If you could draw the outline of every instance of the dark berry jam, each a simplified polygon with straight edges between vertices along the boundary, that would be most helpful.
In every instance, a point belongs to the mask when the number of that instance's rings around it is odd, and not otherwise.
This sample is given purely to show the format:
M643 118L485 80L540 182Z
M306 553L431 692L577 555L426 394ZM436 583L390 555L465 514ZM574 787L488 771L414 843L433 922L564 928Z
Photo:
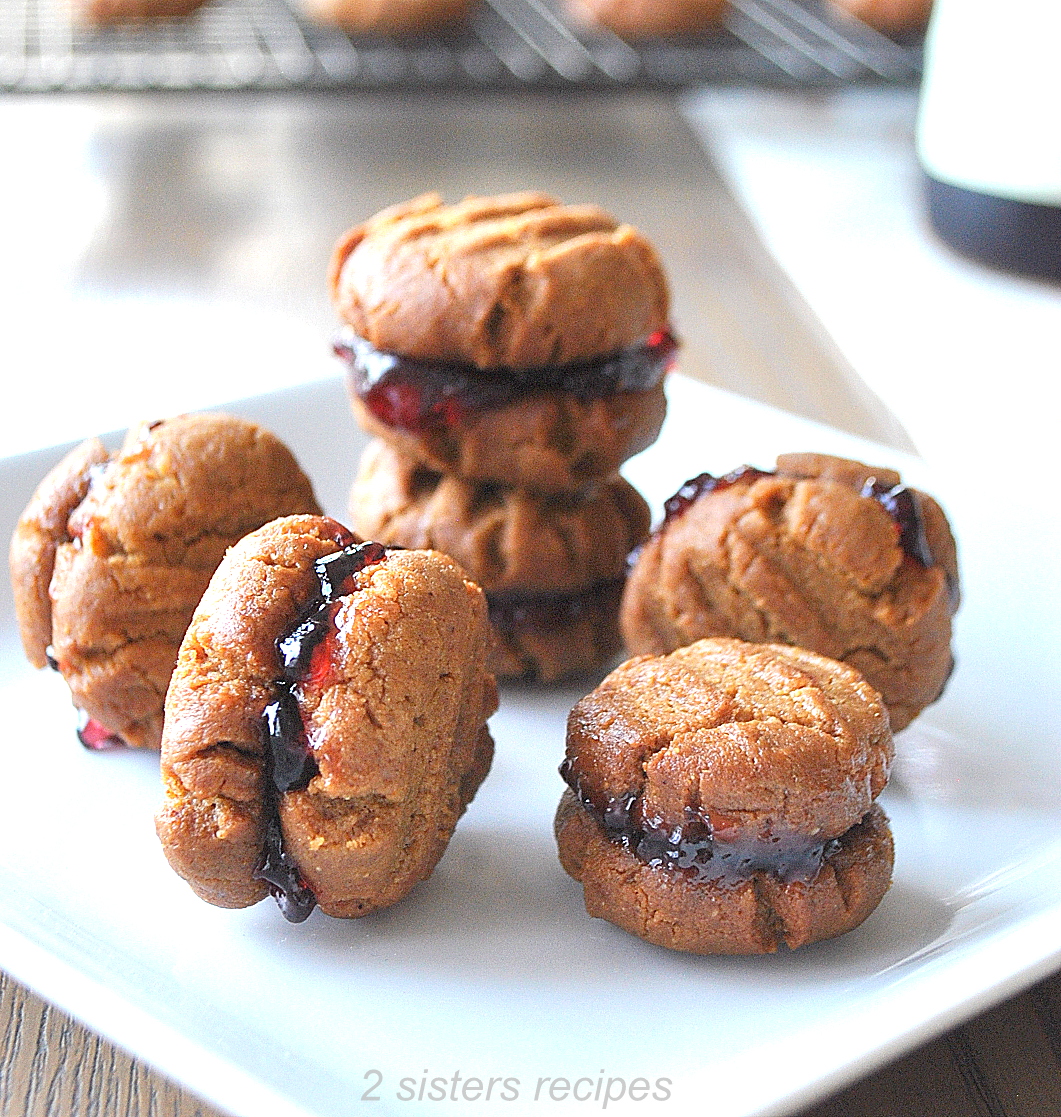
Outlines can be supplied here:
M324 517L324 521L330 536L339 547L344 549L355 546L358 542L357 538L352 532L339 522L329 517Z
M268 823L264 861L254 875L267 883L283 914L291 923L304 921L316 903L312 893L299 876L297 867L284 850L278 812L278 797L287 792L305 789L319 770L307 737L299 699L299 688L324 685L331 668L335 636L335 619L342 597L354 592L353 575L385 558L387 548L376 542L358 543L346 529L334 522L332 537L343 549L318 559L313 565L319 592L306 603L291 629L275 642L281 674L274 684L277 697L263 711L261 729L269 777L271 815Z
M860 496L877 501L891 516L898 530L900 546L907 555L924 566L931 566L934 560L927 540L920 494L902 484L887 488L874 478L869 478L862 487ZM744 481L776 476L776 471L765 471L744 465L718 478L705 472L685 482L678 491L664 502L664 519L657 531L681 515L704 494L721 490Z
M506 368L483 370L467 365L427 362L380 351L348 329L333 342L333 352L348 364L351 389L377 419L391 427L418 433L456 428L474 414L503 407L518 399L548 391L562 391L584 401L606 397L619 392L644 392L656 386L673 363L678 343L669 331L658 331L643 342L601 360L527 369Z
M700 497L709 492L719 491L745 480L752 480L776 475L771 471L763 471L747 465L738 468L720 477L716 477L705 472L685 482L677 492L665 501L664 506L665 514L663 523L666 524L681 515Z
M931 566L934 561L926 535L921 498L919 493L901 484L887 488L874 478L868 478L863 487L860 495L876 500L890 515L898 528L900 546L904 553L925 567Z
M255 872L255 877L267 883L285 919L293 923L303 922L310 914L316 905L316 897L302 879L297 866L284 850L282 832L278 815L274 812L267 824L264 860Z
M625 579L619 578L600 583L577 593L532 593L516 591L486 594L490 623L502 634L510 635L518 631L544 633L553 633L569 629L586 611L617 611Z
M689 807L681 824L670 826L657 817L646 816L641 796L635 791L597 801L584 787L573 762L569 757L561 765L560 774L576 796L581 806L610 839L648 866L672 871L693 882L706 881L727 885L741 884L756 873L770 874L784 883L812 883L825 860L840 848L840 840L818 841L793 832L769 833L753 838L725 839L716 834L711 822Z
M284 689L276 700L267 706L263 715L262 732L270 762L270 775L277 794L304 789L319 771L307 740L301 712L296 696L288 689Z
M122 748L127 747L123 738L88 715L86 711L78 709L78 717L77 736L81 744L87 749L94 751L101 751L114 748Z

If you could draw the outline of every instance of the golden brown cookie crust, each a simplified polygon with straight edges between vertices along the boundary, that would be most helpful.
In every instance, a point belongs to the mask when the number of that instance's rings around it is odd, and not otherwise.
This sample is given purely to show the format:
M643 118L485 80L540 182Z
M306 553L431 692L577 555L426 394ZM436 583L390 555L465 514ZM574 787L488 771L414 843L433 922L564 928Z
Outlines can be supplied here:
M43 668L47 662L47 650L52 641L52 608L49 592L58 547L70 540L67 525L70 516L87 494L93 469L106 463L109 456L102 442L95 437L78 445L53 468L38 487L18 522L10 544L9 563L16 617L25 654L34 667Z
M573 708L568 721L567 754L577 765L580 787L597 802L637 792L647 812L665 826L681 826L689 809L709 814L714 829L732 837L756 837L769 827L816 838L836 838L864 816L887 781L893 749L887 714L877 692L853 668L798 647L752 644L731 638L704 639L664 656L636 656L618 667Z
M402 456L377 439L364 452L350 498L351 527L366 538L415 549L435 549L452 556L487 593L500 591L571 592L625 576L627 554L647 537L650 520L649 506L630 484L616 475L583 495L536 494L524 489L469 484L454 476L433 472Z
M86 442L44 480L20 521L12 543L12 575L23 638L31 661L41 666L42 641L51 643L58 667L70 689L74 705L133 747L159 747L164 697L182 637L200 596L227 548L252 529L282 513L319 511L310 483L287 448L273 434L245 420L222 414L201 414L132 427L120 451L109 459L97 441ZM42 588L48 591L48 616L44 613Z
M951 617L957 601L958 572L955 544L943 511L931 497L919 493L933 565L925 567L901 549L895 522L878 501L860 496L863 484L874 476L885 488L900 483L898 473L816 453L779 456L776 476L753 476L704 495L654 535L641 552L627 582L620 618L629 651L661 654L705 636L727 635L757 642L784 642L812 649L856 667L884 695L894 731L904 727L941 693L951 670Z
M319 771L304 790L283 794L279 809L286 848L326 914L353 918L396 902L433 870L459 818L489 768L493 747L485 722L497 705L495 681L484 665L491 638L483 594L450 559L433 552L395 551L356 575L356 588L337 613L333 670L324 683L303 691L303 715ZM290 517L265 526L234 546L214 576L184 640L168 698L162 762L167 798L155 821L168 859L199 895L218 906L245 907L267 894L254 872L262 860L267 813L261 716L274 697L279 665L275 645L317 590L312 562L341 548L334 521L316 517Z
M886 784L894 747L880 696L851 668L798 647L750 644L733 639L706 639L662 657L640 656L625 662L573 708L568 723L565 777L576 793L562 801L556 824L562 864L585 887L587 910L663 946L705 953L759 953L839 934L862 921L887 889L892 863L891 840L883 816L874 815L874 800ZM645 863L621 840L626 826L693 841L709 836L721 867L725 851L772 860L782 851L776 874L758 866L748 875L720 876ZM612 837L600 825L606 817L619 829Z
M502 407L472 413L453 427L412 431L390 426L377 419L353 391L351 404L360 427L388 443L399 453L439 472L451 473L466 481L522 487L541 492L577 492L616 473L624 461L653 444L664 422L667 404L663 381L644 391L614 393L600 398L582 399L562 391L547 391L528 396Z
M605 26L622 37L631 39L705 33L718 27L727 5L725 0L567 0L568 10L577 21Z
M342 319L379 350L421 359L467 364L482 369L514 368L525 369L583 361L614 354L667 327L670 295L656 251L641 234L593 205L562 205L546 194L530 192L490 197L469 197L454 205L445 205L437 194L426 194L385 210L344 234L334 250L330 272L331 297Z

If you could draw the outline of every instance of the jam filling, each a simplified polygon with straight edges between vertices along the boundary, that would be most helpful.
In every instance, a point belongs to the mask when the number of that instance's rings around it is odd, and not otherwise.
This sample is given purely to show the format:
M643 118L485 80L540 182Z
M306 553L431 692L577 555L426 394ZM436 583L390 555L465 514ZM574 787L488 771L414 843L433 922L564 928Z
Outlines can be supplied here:
M897 528L900 546L904 553L926 568L934 564L934 559L927 538L920 494L901 483L888 489L874 478L868 478L860 492L860 496L877 501L891 517ZM776 476L776 471L765 471L744 465L718 478L705 472L685 482L677 492L664 502L664 519L658 531L680 516L697 500L706 493L720 491L738 483Z
M666 824L662 819L646 815L642 797L636 791L598 801L585 788L570 757L560 765L560 774L576 796L581 806L611 840L648 866L675 872L691 882L705 881L732 886L746 881L755 873L769 873L785 884L794 882L813 883L824 862L842 847L839 838L819 841L792 832L764 835L753 838L725 839L708 820L687 806L684 820L679 825Z
M521 398L547 391L563 391L583 401L602 398L621 392L641 392L655 387L673 363L678 343L669 330L657 331L642 343L600 360L528 369L506 368L483 370L468 365L429 362L380 351L350 330L343 330L333 343L333 352L348 364L351 389L377 419L389 426L416 433L456 428L474 414L506 406Z
M299 923L307 918L316 904L316 898L302 878L293 859L285 852L279 816L279 797L287 792L305 789L319 770L307 737L298 695L303 688L324 686L331 670L336 637L335 620L343 597L355 591L353 576L363 569L382 560L388 549L376 542L357 543L347 530L336 522L333 539L343 548L314 562L319 592L306 603L292 627L275 642L281 673L275 684L276 699L264 709L261 725L268 775L267 791L269 807L264 858L253 875L267 884L286 920Z
M604 609L617 610L625 579L618 578L596 584L588 589L573 593L536 593L516 591L486 594L490 623L503 634L529 630L537 632L550 633L570 628L586 611Z
M76 732L79 740L84 748L94 751L102 751L114 748L127 748L125 739L88 715L86 711L78 709L78 723Z
M875 499L891 516L898 527L900 535L900 546L904 552L925 567L931 566L934 561L926 534L921 498L919 494L901 484L888 488L872 477L864 483L860 496Z
M720 491L744 480L752 480L777 475L772 471L764 471L744 465L720 477L716 477L705 472L685 482L674 495L667 499L664 504L664 525L679 517L700 497L709 492Z

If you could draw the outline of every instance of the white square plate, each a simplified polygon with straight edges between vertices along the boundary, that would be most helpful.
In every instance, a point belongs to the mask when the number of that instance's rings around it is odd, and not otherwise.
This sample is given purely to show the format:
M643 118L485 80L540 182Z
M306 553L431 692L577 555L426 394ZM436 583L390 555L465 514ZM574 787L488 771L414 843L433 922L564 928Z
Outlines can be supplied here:
M959 671L945 699L899 738L895 779L882 800L893 821L897 851L895 884L875 914L844 938L767 958L701 958L668 953L585 916L579 888L558 867L551 830L567 710L590 684L564 689L506 688L494 722L496 763L434 875L400 905L359 921L337 921L316 913L302 926L288 926L270 901L236 913L204 905L167 867L152 831L158 795L156 757L119 751L92 755L78 746L63 682L50 672L33 672L21 658L8 591L2 601L0 673L5 728L0 791L0 966L196 1093L241 1117L433 1112L449 1108L510 1113L603 1109L664 1114L705 1110L722 1117L787 1112L1040 976L1061 955L1061 825L1054 744L1007 740L1004 720L972 731L961 713L962 695L1010 670L990 655L990 593L974 579L965 589L970 623L959 629ZM901 467L908 480L932 488L915 460L675 376L668 422L659 442L626 470L656 507L691 474L726 471L744 462L769 467L778 452L814 448ZM341 518L363 436L354 428L339 380L234 403L230 409L264 422L290 444L312 477L325 506ZM0 461L0 524L7 535L34 486L65 448ZM976 552L983 534L966 556L974 572L990 569Z

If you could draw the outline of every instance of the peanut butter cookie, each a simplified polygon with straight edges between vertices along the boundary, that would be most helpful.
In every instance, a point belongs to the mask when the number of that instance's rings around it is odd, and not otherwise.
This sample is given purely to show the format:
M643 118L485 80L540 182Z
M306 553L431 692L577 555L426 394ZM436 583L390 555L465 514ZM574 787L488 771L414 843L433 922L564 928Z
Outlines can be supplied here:
M167 699L161 763L167 797L155 821L167 858L201 898L221 907L245 907L273 893L287 919L300 921L317 905L329 915L353 918L394 903L431 872L490 765L493 747L486 720L497 706L496 685L485 664L491 638L483 594L448 557L429 551L389 551L379 543L363 543L332 519L289 516L266 525L232 548L212 579L185 637Z
M750 644L730 639L705 639L662 657L638 656L619 667L573 709L568 724L567 755L561 771L568 786L555 820L561 863L583 886L587 911L660 946L697 953L755 954L797 947L853 929L875 908L890 884L893 854L888 822L874 801L887 782L893 750L887 715L878 695L854 669L800 648Z
M904 485L896 472L815 453L779 456L774 472L744 468L718 479L705 474L686 484L668 503L667 519L642 550L628 580L621 610L622 631L629 651L660 654L707 636L731 636L757 642L783 642L808 648L856 667L880 692L890 712L893 731L902 729L941 693L951 671L951 619L960 598L955 544L943 510L932 497Z
M544 194L527 193L472 199L448 207L432 194L381 212L342 237L334 251L329 279L334 303L347 326L334 347L348 365L351 396L359 423L409 457L466 479L543 490L576 491L615 472L625 459L648 446L656 438L666 410L662 380L674 357L675 343L668 330L669 296L663 270L652 247L641 234L594 206L564 206Z
M718 27L727 5L726 0L567 0L567 9L577 21L606 27L625 38L632 39L708 33Z
M120 451L111 457L96 438L77 447L44 479L20 519L11 542L10 565L16 612L27 657L38 668L50 662L63 676L84 719L81 734L83 744L122 743L134 747L159 748L164 697L183 634L202 593L227 548L251 530L282 514L319 511L310 483L287 448L273 434L246 420L222 414L199 414L139 425L130 430Z
M323 23L333 24L352 34L398 35L410 33L435 31L464 20L478 0L302 0L302 8L310 18Z
M625 577L628 554L648 537L650 513L647 503L630 484L616 475L583 494L538 493L501 486L473 485L449 474L436 472L400 455L378 439L365 450L350 499L351 526L361 535L404 547L436 549L453 557L487 593L570 593Z

